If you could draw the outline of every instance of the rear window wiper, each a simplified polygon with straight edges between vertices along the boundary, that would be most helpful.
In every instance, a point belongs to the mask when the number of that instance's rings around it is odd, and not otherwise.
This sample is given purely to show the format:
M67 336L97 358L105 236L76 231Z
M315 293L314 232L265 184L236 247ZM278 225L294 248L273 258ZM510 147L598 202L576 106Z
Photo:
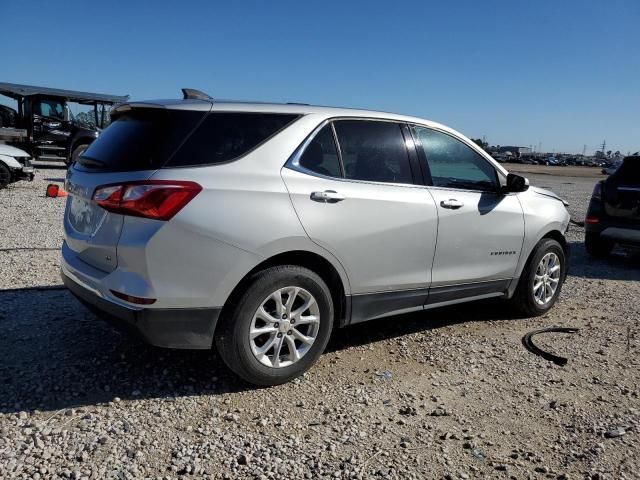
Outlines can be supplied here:
M88 168L105 168L107 167L106 163L96 159L90 157L82 156L78 158L77 162L81 165Z

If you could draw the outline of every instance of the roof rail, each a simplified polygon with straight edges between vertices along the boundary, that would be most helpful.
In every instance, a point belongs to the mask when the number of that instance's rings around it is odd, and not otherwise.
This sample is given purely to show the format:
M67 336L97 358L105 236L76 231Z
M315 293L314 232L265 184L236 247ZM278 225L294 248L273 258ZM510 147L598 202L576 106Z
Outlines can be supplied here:
M201 91L194 89L186 88L182 88L183 98L184 100L191 99L206 100L210 101L214 100L209 95Z

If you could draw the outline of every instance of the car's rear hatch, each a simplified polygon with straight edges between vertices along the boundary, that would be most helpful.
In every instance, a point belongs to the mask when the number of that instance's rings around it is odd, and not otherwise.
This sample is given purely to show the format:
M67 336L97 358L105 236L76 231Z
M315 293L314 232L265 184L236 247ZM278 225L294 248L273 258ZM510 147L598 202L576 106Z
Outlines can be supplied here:
M604 188L605 213L609 216L620 222L632 224L640 227L640 156L633 156L625 158L623 163L614 174L609 177L605 183Z
M92 199L97 187L149 179L181 145L211 108L211 102L194 101L182 103L169 109L160 105L143 103L122 105L113 114L114 121L68 171L66 185L69 194L64 218L65 238L68 247L84 262L105 272L112 272L117 266L117 246L122 230L124 218L121 214L109 212L96 204Z

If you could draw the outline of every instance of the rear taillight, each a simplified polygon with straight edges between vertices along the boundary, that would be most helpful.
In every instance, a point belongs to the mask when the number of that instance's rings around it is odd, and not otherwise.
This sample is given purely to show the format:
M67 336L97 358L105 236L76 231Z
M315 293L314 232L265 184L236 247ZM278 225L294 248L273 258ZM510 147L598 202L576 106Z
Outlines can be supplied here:
M203 188L196 182L180 181L148 180L144 181L105 185L97 187L93 195L93 201L106 210L124 215L135 216L166 221L170 219L192 200Z
M595 184L594 189L592 194L592 198L598 200L602 201L602 184L603 183L599 182Z

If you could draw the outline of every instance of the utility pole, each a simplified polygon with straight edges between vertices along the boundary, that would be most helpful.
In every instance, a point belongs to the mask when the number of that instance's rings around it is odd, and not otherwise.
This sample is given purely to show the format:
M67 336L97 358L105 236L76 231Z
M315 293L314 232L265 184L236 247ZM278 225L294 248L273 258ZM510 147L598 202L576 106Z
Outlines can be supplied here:
M603 140L603 142L601 146L601 150L603 154L604 155L606 151L606 140Z
M584 157L586 153L586 144L583 145L583 149L582 156Z

